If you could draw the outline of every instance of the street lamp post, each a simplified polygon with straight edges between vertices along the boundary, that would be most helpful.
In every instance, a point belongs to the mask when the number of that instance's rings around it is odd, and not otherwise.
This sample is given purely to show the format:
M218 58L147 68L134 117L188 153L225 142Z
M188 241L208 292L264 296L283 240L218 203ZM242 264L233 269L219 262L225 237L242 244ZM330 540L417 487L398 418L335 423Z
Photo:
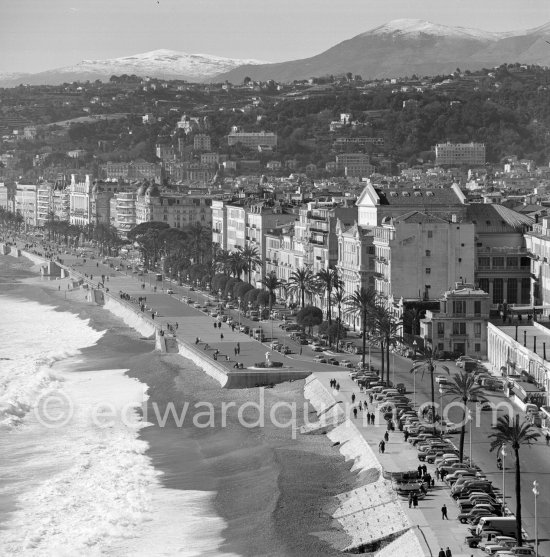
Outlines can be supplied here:
M538 557L539 553L538 552L538 548L539 544L538 541L538 537L537 502L537 498L539 494L538 485L538 483L535 479L533 482L533 486L532 490L535 497L535 512L534 516L535 524L535 556Z
M413 372L413 407L416 408L416 369L414 369ZM417 345L417 341L415 339L412 344L414 351L414 359L416 360Z
M238 307L239 325L239 330L240 332L241 324L241 304L242 300L240 296L238 299Z
M506 445L502 445L501 448L500 452L502 460L502 491L503 509L503 513L504 515L504 510L506 506L505 497L506 499L505 477L505 458L507 455L506 449Z
M469 455L470 467L472 464L472 425L473 423L471 411L472 410L468 409L467 410L469 425Z

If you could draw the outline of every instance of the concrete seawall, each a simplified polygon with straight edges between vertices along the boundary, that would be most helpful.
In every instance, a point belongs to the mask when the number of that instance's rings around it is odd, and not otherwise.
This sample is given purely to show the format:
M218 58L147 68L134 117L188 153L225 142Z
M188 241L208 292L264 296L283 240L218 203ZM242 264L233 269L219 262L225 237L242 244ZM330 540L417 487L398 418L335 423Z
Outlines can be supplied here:
M390 483L382 477L382 467L374 452L355 423L346 416L344 408L338 400L338 393L327 390L314 373L306 380L304 394L315 409L319 418L319 427L323 430L329 430L327 436L333 443L338 445L340 453L348 460L353 460L352 471L357 471L358 487L338 496L338 507L332 515L340 524L351 540L345 550L352 552L370 551L381 557L393 555L412 557L424 557L425 553ZM311 433L307 429L301 433ZM316 429L314 424L311 429Z

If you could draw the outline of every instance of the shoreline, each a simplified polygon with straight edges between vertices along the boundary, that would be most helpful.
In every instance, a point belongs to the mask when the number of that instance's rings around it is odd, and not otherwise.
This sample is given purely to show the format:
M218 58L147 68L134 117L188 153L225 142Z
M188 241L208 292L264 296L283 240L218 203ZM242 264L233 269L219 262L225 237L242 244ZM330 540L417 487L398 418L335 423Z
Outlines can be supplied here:
M196 446L200 455L214 473L217 490L212 504L228 525L223 532L224 542L219 550L236 552L240 555L334 555L346 546L347 536L335 524L332 516L337 494L354 486L355 476L349 472L349 466L325 438L307 437L291 441L277 430L244 431L244 450L232 451L225 431L208 439L193 438L191 442ZM162 402L164 396L169 395L171 400L183 399L182 393L174 390L174 385L183 389L181 371L195 366L177 354L161 354L154 351L150 341L140 340L147 343L151 358L161 359L166 369L159 374L156 370L131 370L126 373L149 385L150 402ZM164 487L181 489L182 478L187 474L178 467L177 461L181 457L175 444L180 432L163 432L159 436L154 428L149 427L141 430L139 436L150 444L148 452L156 469L162 471L161 483ZM79 289L66 294L63 289L57 290L60 281L41 281L35 279L38 287L57 301L56 306L62 311L67 310L88 316L101 315L101 306L92 306L84 299L86 291ZM188 373L184 379L188 380L192 376L201 383L195 395L206 394L217 402L236 399L245 403L257 389L223 390L198 370L194 374ZM303 380L277 386L267 391L270 405L282 399L296 401L301 407L304 401ZM251 549L251 540L260 536L263 543ZM118 319L109 313L105 321ZM205 380L209 384L206 392L202 391ZM297 490L303 492L303 496L296 497ZM248 486L243 483L244 477L248 478ZM236 436L234 427L229 436ZM304 473L304 468L310 468L309 473ZM257 468L250 467L253 460ZM270 502L266 511L265 501ZM235 501L235 492L240 495Z

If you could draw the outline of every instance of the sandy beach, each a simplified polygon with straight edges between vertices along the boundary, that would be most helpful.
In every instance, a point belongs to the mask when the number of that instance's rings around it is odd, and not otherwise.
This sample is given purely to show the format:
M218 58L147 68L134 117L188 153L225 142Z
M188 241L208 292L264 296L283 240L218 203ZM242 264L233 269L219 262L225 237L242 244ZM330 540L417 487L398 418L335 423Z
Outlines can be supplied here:
M166 489L212 491L216 493L213 503L216 511L228 524L223 532L223 544L219 549L204 554L217 555L219 551L249 556L271 555L276 556L333 555L346 545L346 537L329 515L336 504L333 496L355 486L356 477L349 472L350 466L325 436L304 436L293 439L290 428L277 428L267 420L265 427L243 428L235 413L229 413L225 428L216 418L214 427L196 428L189 417L180 428L171 419L162 427L157 423L140 431L140 437L149 444L147 453L156 469L162 472L160 480ZM61 311L70 311L88 319L94 328L108 331L95 345L82 350L82 358L58 364L79 371L102 369L128 369L127 375L147 384L149 398L146 411L151 416L153 405L164 409L170 403L180 410L186 402L191 406L201 402L212 404L218 418L222 403L235 402L239 404L258 399L259 389L222 390L216 382L179 355L156 353L152 340L146 340L103 309L84 302L84 292L79 289L67 294L64 281L46 281L30 274L31 266L27 261L2 257L0 270L5 282L5 288L33 300L54 305ZM297 422L301 424L304 405L303 381L295 381L264 390L266 411L281 401L295 404L298 409ZM247 409L242 416L251 423L257 415L254 409ZM10 284L20 278L24 279L24 286ZM283 413L280 417L283 423L287 417Z

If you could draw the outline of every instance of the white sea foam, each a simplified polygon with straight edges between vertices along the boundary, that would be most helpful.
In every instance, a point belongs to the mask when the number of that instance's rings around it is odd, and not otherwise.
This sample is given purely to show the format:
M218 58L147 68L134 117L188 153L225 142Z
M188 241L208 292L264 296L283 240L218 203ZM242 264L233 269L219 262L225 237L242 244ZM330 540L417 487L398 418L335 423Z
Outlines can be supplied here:
M3 360L2 384L4 405L4 418L10 427L0 430L0 476L5 480L0 487L0 494L15 497L17 508L0 528L0 554L21 556L172 555L195 556L224 555L217 549L222 542L221 533L227 524L213 512L212 492L182 491L162 488L159 475L146 454L147 443L138 438L139 429L146 426L132 408L146 400L146 385L125 375L124 370L105 370L81 372L60 371L53 375L46 364L96 341L101 336L76 316L31 302L14 301L1 297L0 304L14 316L8 327L13 338L0 354L13 360ZM62 395L54 412L67 412L68 421L58 428L43 427L32 404L49 393ZM104 409L99 420L98 404ZM6 327L4 323L0 332L5 336Z
M39 399L47 390L56 389L61 378L50 369L52 363L78 353L79 349L95 344L104 333L92 329L85 320L80 319L74 315L57 311L54 307L42 305L31 301L15 300L4 296L0 296L0 307L5 318L0 323L0 388L0 427L9 427L21 423L27 413L33 409Z

